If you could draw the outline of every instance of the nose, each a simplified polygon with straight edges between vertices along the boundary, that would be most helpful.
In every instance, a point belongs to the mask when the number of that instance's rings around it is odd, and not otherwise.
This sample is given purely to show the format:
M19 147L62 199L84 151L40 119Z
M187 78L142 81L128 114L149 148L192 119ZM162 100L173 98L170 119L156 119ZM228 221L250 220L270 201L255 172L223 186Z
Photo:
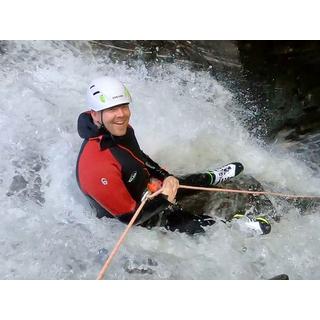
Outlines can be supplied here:
M120 106L121 107L118 107L116 111L117 111L116 114L118 117L123 117L125 115L124 108Z

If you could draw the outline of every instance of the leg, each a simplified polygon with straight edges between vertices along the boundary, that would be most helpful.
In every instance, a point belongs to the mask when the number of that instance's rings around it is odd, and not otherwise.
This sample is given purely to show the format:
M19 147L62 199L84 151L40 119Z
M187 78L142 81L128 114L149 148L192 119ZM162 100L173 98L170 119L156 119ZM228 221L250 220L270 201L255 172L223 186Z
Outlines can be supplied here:
M242 164L238 162L233 162L235 163L230 163L220 168L213 170L214 171L209 170L204 173L199 173L187 175L178 178L180 184L192 186L207 187L211 187L228 180L236 176L242 172L244 168ZM186 196L194 195L197 191L183 189L178 191L177 198L177 202Z
M179 177L179 183L194 186L208 187L216 185L222 182L227 181L232 178L238 175L242 172L244 168L242 164L238 162L234 162L226 165L220 168L213 170L209 170L204 173L199 173L187 175Z
M191 235L197 233L203 233L204 229L203 227L212 225L216 222L213 218L207 215L200 214L200 215L186 211L178 205L172 205L171 208L166 209L158 216L145 222L142 226L149 228L156 226L162 226L171 231L175 231L184 232ZM185 185L207 187L213 186L223 181L225 181L239 174L244 169L241 163L231 163L213 171L209 171L205 173L200 173L183 176L178 178L180 183ZM200 192L198 191L182 189L178 191L176 199L178 202L190 196Z
M179 177L178 178L180 184L192 186L208 187L211 186L210 183L212 180L211 174L207 173L195 173L197 174L192 174ZM177 194L176 201L180 201L186 197L190 196L200 192L196 190L180 189L179 189Z
M212 225L216 222L212 217L205 215L200 215L192 214L184 210L178 205L173 205L166 209L159 215L153 217L140 225L143 227L150 229L154 227L164 227L170 231L177 231L182 233L186 233L190 235L197 233L204 233L205 231L203 227Z
M205 215L200 215L192 214L186 211L179 207L177 207L165 216L163 223L162 221L164 227L168 230L173 231L177 231L182 233L186 233L192 235L198 233L204 233L205 231L203 227L214 225L215 221L212 217Z

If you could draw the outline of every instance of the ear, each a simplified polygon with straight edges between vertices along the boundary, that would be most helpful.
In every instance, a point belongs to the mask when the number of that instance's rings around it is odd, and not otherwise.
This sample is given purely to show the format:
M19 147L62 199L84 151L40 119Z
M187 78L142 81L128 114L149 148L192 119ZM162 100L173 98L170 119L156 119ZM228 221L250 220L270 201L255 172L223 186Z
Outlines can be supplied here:
M92 117L94 121L99 121L99 111L97 111L91 110L90 112Z

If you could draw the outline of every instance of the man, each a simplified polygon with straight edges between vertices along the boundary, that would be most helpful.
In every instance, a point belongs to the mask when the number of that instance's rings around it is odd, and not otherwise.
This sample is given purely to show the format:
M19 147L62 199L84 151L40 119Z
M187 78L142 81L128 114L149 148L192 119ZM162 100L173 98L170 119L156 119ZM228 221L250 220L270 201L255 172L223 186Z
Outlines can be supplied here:
M176 202L191 191L178 189L180 183L196 186L210 187L236 176L243 171L243 165L237 162L229 164L217 170L177 178L162 168L141 150L135 136L133 128L129 125L131 97L126 87L116 79L108 77L101 77L91 83L87 92L87 100L89 111L82 113L78 120L78 130L80 137L84 139L77 162L77 179L79 187L88 198L91 205L96 209L98 218L105 216L118 219L125 223L129 222L151 184L163 188L162 194L147 202L135 223L145 227L164 226L167 230L185 232L189 234L204 232L204 227L215 223L214 219L209 216L186 212Z

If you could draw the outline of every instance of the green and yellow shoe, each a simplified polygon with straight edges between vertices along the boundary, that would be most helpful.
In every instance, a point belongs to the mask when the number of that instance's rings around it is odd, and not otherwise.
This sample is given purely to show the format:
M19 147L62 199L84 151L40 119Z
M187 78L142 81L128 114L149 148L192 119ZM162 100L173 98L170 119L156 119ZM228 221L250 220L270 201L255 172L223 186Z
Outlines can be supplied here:
M253 230L257 232L262 235L271 233L271 225L268 219L264 216L255 216L252 214L246 214L242 212L237 212L232 218L231 220L238 219L246 219L245 224L250 230Z

